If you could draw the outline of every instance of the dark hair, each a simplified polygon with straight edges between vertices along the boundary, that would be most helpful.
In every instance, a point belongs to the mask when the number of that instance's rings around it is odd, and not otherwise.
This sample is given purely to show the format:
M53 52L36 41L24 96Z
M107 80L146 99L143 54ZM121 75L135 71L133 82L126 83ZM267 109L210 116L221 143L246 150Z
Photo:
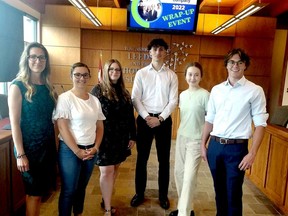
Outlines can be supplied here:
M239 48L235 48L237 49L232 49L232 50L228 52L224 59L224 63L225 67L226 67L229 60L236 54L240 55L239 56L241 61L245 62L246 68L247 69L249 67L250 63L250 58L245 52L245 51Z
M192 63L188 63L185 68L184 75L186 76L188 68L191 67L195 67L199 69L200 71L201 77L203 77L203 70L202 65L198 62L190 62Z
M165 50L168 50L168 44L161 38L157 38L159 39L154 39L148 44L147 49L150 50L151 50L152 47L156 47L161 46L165 48Z
M73 72L75 69L75 68L79 67L83 67L87 68L89 75L90 76L91 76L89 67L85 64L81 62L76 62L78 63L74 63L71 67L70 74L71 78L73 76Z
M117 59L109 59L111 60L107 60L104 64L103 71L103 79L101 83L100 82L101 90L102 91L104 96L108 98L110 100L114 100L118 101L119 99L116 91L114 87L116 85L112 83L109 76L109 69L112 64L115 63L119 66L121 73L119 78L117 81L116 86L117 86L121 89L121 93L126 101L130 101L131 99L130 93L126 90L123 76L123 72L122 67L120 63Z

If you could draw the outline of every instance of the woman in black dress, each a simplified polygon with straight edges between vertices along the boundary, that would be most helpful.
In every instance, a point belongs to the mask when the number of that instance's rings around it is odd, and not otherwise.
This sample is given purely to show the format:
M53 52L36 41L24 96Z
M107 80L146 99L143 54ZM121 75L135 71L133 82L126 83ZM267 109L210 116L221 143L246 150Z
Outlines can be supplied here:
M106 62L103 69L103 81L92 89L91 93L99 99L101 103L103 113L107 119L104 122L104 136L98 152L96 155L96 163L99 167L101 175L100 176L100 184L103 200L101 205L105 210L105 215L110 215L115 213L117 210L111 207L111 201L113 189L119 167L121 162L125 161L127 156L131 155L131 148L135 145L136 135L136 130L134 112L130 94L125 87L121 65L118 60L112 59Z

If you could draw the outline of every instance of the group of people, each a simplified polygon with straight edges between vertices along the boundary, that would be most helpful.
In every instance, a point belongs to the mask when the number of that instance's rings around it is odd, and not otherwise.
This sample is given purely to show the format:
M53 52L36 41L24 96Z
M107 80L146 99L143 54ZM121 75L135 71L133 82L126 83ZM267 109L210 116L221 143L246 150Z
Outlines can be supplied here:
M15 80L11 84L8 97L9 111L17 168L22 174L26 195L26 216L40 215L41 197L48 194L56 185L56 160L58 164L61 181L61 189L58 208L59 216L81 216L83 212L86 187L95 165L100 167L100 186L102 197L100 204L106 216L113 215L118 211L111 204L113 190L120 164L131 154L131 150L136 143L137 155L135 178L135 194L129 204L133 207L137 207L145 201L145 193L147 181L147 165L154 138L159 165L158 174L159 204L165 210L171 208L168 196L170 169L170 157L172 126L171 114L179 103L180 115L180 123L177 133L175 153L175 179L178 197L177 209L171 212L170 216L195 216L193 200L196 193L197 175L202 158L207 161L214 181L215 197L218 216L242 216L242 187L246 170L252 166L264 134L267 118L265 95L262 88L246 79L244 73L250 64L250 57L241 49L233 49L225 56L224 63L228 73L227 80L213 87L211 93L199 86L204 72L199 62L188 63L184 71L185 79L189 87L181 93L178 101L178 79L176 74L164 64L167 55L168 45L162 38L151 40L147 47L152 63L136 72L131 95L125 87L121 63L115 59L106 60L103 70L103 80L88 93L87 84L91 76L90 69L86 64L79 62L72 65L70 73L73 87L57 97L50 81L50 65L48 52L44 46L36 42L28 45L23 52L19 64L19 72ZM58 150L56 149L53 121L59 128L59 143ZM253 136L251 147L248 151L248 139ZM137 112L137 131L134 116L134 107ZM252 134L252 120L255 128Z
M140 0L138 4L138 13L143 20L148 21L153 21L157 19L160 16L161 12L161 5L160 3L154 4L156 3L150 3L149 1L147 2L143 2L143 0Z

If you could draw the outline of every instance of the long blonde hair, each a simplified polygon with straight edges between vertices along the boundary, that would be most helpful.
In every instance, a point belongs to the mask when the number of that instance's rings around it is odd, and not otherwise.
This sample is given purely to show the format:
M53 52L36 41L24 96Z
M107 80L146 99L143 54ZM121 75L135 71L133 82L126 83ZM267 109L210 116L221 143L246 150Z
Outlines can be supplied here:
M36 90L31 81L31 70L30 70L28 60L31 48L38 48L42 49L45 55L46 59L46 65L44 70L41 74L41 80L47 87L49 91L50 95L53 99L55 102L57 96L49 79L50 77L50 64L49 55L47 50L42 44L35 42L28 44L24 50L21 56L19 64L19 71L16 77L16 80L22 81L24 85L27 89L27 91L25 94L25 98L30 102L32 102L32 97L36 92Z
M124 97L125 101L131 101L131 97L129 92L126 90L124 81L122 67L119 61L115 59L111 59L107 61L106 61L103 68L103 79L101 83L100 83L102 94L110 100L114 100L119 101L116 90L115 89L113 86L113 84L110 79L109 74L109 69L112 63L117 63L121 71L121 73L116 85L117 85L120 87L121 91L121 93Z

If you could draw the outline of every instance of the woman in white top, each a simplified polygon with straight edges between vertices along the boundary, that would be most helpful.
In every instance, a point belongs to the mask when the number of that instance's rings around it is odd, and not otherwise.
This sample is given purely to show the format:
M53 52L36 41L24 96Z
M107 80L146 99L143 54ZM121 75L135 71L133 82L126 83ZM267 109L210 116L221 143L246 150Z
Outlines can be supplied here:
M56 109L53 118L57 123L60 132L59 151L58 155L59 163L59 169L61 180L61 190L59 200L59 216L70 216L73 208L74 216L78 216L82 215L84 204L85 194L85 190L93 170L95 162L95 158L94 156L98 150L102 140L104 128L103 125L103 121L105 117L102 112L101 105L98 99L86 91L87 82L90 78L90 71L87 65L79 62L72 66L70 75L73 82L73 88L59 96Z
M180 124L177 133L175 156L175 168L174 170L176 187L178 195L178 209L170 213L169 216L190 216L188 215L194 216L193 205L193 197L195 193L197 179L197 175L201 160L201 152L200 147L203 128L205 121L205 113L206 113L209 96L209 92L199 86L203 74L202 67L198 62L192 62L187 65L185 71L185 78L189 86L186 90L181 93L179 97L180 119Z

